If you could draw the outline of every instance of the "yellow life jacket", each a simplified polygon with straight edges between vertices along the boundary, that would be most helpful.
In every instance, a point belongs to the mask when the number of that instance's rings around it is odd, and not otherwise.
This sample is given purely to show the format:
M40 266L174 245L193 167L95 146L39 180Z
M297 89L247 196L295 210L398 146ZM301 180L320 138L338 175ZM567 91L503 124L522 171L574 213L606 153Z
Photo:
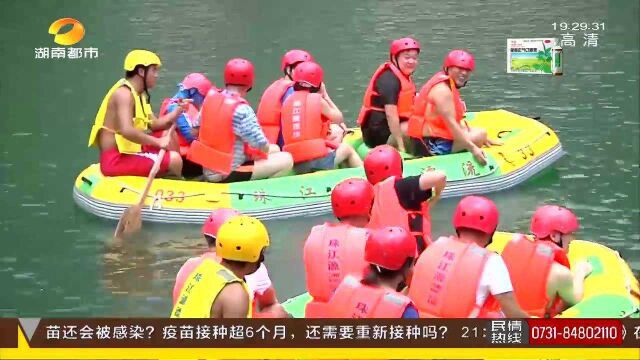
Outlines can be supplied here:
M210 259L204 259L201 263L191 274L185 282L171 313L171 318L209 318L213 303L219 294L226 285L232 283L237 282L241 283L247 294L251 298L249 289L245 282L236 276L229 270L217 262ZM247 314L247 318L251 318L251 307L250 305Z
M137 93L132 84L125 79L120 79L110 89L102 101L94 122L89 139L88 145L89 147L97 144L97 137L98 133L102 128L115 133L115 137L118 149L120 153L137 153L141 151L141 145L128 140L111 129L104 127L104 122L110 98L115 91L122 86L126 86L131 90L135 105L134 116L132 120L135 128L143 131L147 131L152 120L151 116L152 112L151 106L148 102L147 97Z

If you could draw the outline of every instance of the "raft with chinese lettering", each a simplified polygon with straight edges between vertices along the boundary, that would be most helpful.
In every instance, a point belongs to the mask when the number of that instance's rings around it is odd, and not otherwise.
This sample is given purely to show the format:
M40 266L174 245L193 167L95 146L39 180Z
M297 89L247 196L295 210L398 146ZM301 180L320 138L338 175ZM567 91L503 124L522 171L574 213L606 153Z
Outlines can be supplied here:
M585 280L583 301L567 309L557 316L561 318L619 318L632 317L636 318L640 316L640 300L632 294L638 292L639 284L625 260L621 258L618 252L603 245L588 241L574 240L570 245L568 256L572 266L583 260L589 261L593 267L593 271ZM283 302L284 309L294 317L304 317L304 310L307 303L312 300L308 292ZM498 232L494 235L493 242L488 248L493 251L501 252L507 243L516 234L503 232Z
M279 178L223 184L178 180L158 179L154 181L142 213L143 220L170 223L202 223L212 209L230 207L264 220L300 216L315 216L331 212L330 193L335 185L346 178L364 176L363 168L329 170ZM456 197L505 190L521 183L550 166L564 154L561 143L553 130L537 120L503 110L466 113L466 120L470 126L485 128L491 138L499 139L504 145L483 149L487 155L487 165L481 167L469 152L415 159L405 154L404 176L417 175L428 169L438 169L446 172L448 182L442 197ZM81 172L76 178L73 190L74 199L81 208L98 216L115 220L120 218L122 211L138 201L138 197L144 186L146 178L129 176L117 177L106 177L101 174L98 164L93 164ZM356 129L353 134L346 136L344 140L359 151L361 156L365 156L368 150L363 147L360 130Z

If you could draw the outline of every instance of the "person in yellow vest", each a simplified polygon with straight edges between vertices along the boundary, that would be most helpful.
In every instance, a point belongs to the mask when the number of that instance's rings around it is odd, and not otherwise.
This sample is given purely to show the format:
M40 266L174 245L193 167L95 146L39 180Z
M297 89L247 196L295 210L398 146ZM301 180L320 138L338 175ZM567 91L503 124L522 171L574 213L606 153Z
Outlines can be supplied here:
M261 221L253 217L241 215L231 218L222 225L218 231L216 242L216 255L222 259L219 263L213 259L208 258L203 260L191 273L184 284L171 313L171 318L251 318L251 292L243 279L258 270L264 259L264 252L270 243L269 235L265 226Z
M88 146L97 146L100 150L100 171L106 176L147 176L158 156L154 151L143 152L142 146L167 149L172 139L169 135L159 138L146 133L147 130L159 130L168 129L176 120L188 104L182 104L172 111L159 118L155 117L151 108L149 90L156 86L161 59L152 51L136 49L128 53L124 62L125 78L118 80L111 88L102 101L89 137ZM178 152L168 150L161 162L159 173L160 176L168 172L180 178L182 170L182 160Z

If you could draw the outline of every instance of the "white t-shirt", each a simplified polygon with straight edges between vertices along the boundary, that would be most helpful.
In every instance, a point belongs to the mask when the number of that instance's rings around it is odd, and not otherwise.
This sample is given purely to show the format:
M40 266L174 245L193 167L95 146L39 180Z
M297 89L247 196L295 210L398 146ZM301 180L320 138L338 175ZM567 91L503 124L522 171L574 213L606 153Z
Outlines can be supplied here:
M263 262L254 273L245 276L245 281L247 285L253 294L257 294L262 295L272 284L266 267Z
M484 303L489 295L497 295L513 291L513 287L510 278L508 270L504 261L500 255L492 253L486 263L482 273L476 295L476 304L480 306Z

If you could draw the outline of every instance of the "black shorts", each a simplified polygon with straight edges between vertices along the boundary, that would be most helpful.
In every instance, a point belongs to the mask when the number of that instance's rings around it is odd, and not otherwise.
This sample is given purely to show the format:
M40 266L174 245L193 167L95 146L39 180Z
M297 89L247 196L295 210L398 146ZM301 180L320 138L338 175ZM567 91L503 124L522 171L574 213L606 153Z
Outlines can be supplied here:
M182 157L183 163L182 171L182 175L186 178L196 178L203 175L203 170L202 166L189 160L186 157Z
M250 181L253 173L254 161L247 161L234 171L233 171L224 179L219 183L229 183L246 181Z
M380 145L386 144L391 134L386 117L386 114L383 112L372 110L365 116L365 121L361 127L364 144L365 143L370 149Z

